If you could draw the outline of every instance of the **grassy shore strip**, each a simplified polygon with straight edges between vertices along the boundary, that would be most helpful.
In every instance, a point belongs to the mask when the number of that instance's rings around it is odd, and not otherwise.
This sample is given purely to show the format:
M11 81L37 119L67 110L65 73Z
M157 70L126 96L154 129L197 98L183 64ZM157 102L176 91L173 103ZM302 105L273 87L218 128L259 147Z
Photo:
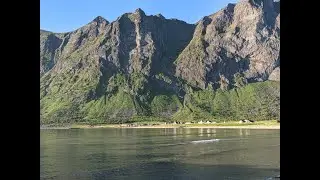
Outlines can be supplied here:
M269 121L260 121L252 123L240 123L237 121L231 121L223 123L203 124L170 124L158 123L150 122L142 123L144 122L137 123L136 122L137 126L127 126L127 124L107 124L95 125L79 124L75 124L70 126L70 129L76 129L97 128L226 128L224 129L230 128L234 129L235 128L257 129L280 129L280 124L275 121L271 120Z

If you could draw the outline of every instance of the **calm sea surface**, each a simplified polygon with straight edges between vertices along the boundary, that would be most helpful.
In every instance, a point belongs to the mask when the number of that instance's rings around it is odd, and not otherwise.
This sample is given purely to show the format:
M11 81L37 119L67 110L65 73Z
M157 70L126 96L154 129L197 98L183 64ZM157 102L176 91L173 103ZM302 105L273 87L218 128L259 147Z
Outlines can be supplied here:
M40 130L40 179L64 179L69 180L96 179L98 180L103 179L154 180L225 180L241 179L246 180L262 180L280 175L280 130L224 129L185 129L181 128L173 129L111 129L70 129Z

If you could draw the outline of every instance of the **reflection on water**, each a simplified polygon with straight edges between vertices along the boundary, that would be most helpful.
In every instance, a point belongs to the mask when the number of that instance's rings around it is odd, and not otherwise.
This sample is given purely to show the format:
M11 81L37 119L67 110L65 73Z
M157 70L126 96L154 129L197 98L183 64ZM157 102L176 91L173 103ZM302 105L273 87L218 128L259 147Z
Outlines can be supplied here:
M250 136L250 129L246 129L240 128L239 130L238 128L239 134L239 136L242 137Z
M40 149L40 179L131 179L135 180L154 179L264 179L280 174L280 130L274 130L226 129L211 129L207 128L195 129L176 128L166 129L84 129L62 130L41 130Z
M250 129L245 129L245 135L248 136L250 135Z
M187 137L187 138L192 136L191 131L191 129L190 128L186 128L185 131L185 137Z

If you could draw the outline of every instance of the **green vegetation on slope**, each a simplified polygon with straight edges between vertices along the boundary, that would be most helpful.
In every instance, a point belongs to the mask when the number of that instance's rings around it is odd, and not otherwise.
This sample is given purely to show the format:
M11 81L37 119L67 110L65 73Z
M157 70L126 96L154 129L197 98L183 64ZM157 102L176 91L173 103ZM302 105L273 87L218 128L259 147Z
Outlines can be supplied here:
M55 98L55 100L47 99L42 99L42 105L47 105L42 110L42 116L47 120L42 122L44 123L82 122L95 124L102 123L121 123L143 121L192 121L209 120L218 122L225 121L230 121L242 119L264 120L279 119L280 115L280 86L279 82L268 81L264 82L252 83L240 88L236 88L226 91L219 89L215 91L210 88L203 90L190 90L185 95L182 101L174 94L162 94L154 96L150 102L146 101L144 102L150 109L150 113L141 113L141 102L135 99L139 99L140 95L131 95L122 88L112 94L102 96L98 99L86 102L84 106L74 106L72 102L63 100L63 98ZM71 121L72 117L76 118Z
M179 110L173 118L185 120L213 120L218 122L224 120L228 121L232 120L243 119L265 120L276 119L280 119L280 83L278 82L267 81L265 82L252 83L240 88L235 88L228 91L223 91L220 89L213 91L208 89L204 90L196 91L186 95L184 108Z
M87 103L83 109L82 110L82 111L85 115L83 121L87 122L96 123L114 123L125 122L128 120L124 117L129 117L135 115L136 113L135 107L131 95L121 90L113 96L109 97L103 96L97 100L93 100Z
M86 25L72 32L58 34L40 30L40 124L68 123L80 123L89 124L138 122L153 121L197 121L201 120L228 121L242 119L266 120L279 118L280 100L280 89L279 82L258 82L265 79L280 81L279 32L280 12L266 13L260 8L253 7L249 2L242 2L237 5L229 5L224 9L211 16L204 17L196 25L188 24L182 21L155 16L148 16L140 9L132 13L127 13L110 23L101 17L96 18ZM268 24L265 20L267 14L278 14L275 25ZM231 31L225 31L231 26ZM267 29L269 33L263 33Z

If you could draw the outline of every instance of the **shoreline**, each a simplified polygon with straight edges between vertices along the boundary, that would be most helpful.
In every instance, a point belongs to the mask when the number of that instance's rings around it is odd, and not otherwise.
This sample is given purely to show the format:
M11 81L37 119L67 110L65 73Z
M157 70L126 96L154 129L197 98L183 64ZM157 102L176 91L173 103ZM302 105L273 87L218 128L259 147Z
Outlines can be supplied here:
M218 129L271 129L276 129L280 130L280 124L253 124L233 125L221 124L217 125L213 124L207 124L203 125L199 124L189 125L180 125L176 124L176 125L171 124L161 125L154 125L140 126L136 126L118 125L111 124L107 125L97 125L93 126L87 125L78 125L64 126L58 127L60 126L54 127L40 127L40 129L94 129L109 128L130 129L156 129L177 128L186 128L199 129L203 128Z
M204 128L211 129L280 129L280 126L257 126L253 125L245 126L166 126L161 125L157 126L147 126L129 127L108 127L111 128L115 128L132 129L157 129L174 128L184 128L189 129L187 128L194 129L200 129ZM104 127L99 127L102 128ZM98 126L97 128L99 128Z

